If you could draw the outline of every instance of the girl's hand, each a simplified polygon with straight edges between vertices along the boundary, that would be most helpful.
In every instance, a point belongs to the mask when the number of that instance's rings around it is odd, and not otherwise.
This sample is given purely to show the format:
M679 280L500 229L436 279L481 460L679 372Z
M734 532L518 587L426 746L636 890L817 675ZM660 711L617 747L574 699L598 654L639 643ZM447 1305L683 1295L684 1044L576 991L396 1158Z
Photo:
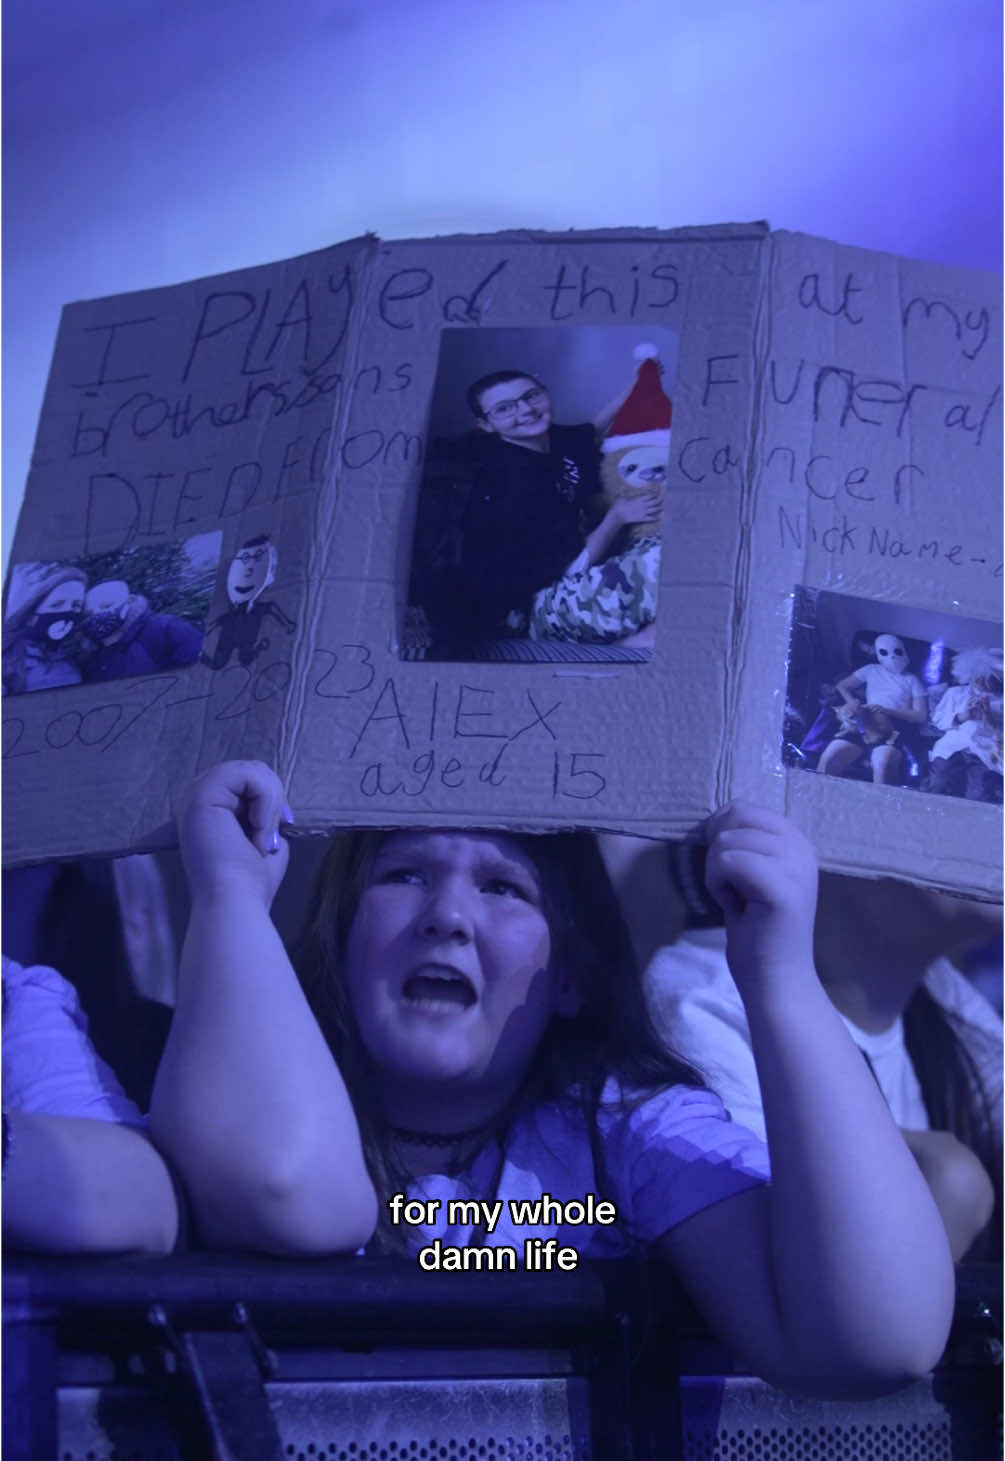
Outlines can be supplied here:
M285 873L290 849L279 833L280 820L293 821L280 780L268 766L258 761L227 761L215 766L195 779L178 816L181 850L193 899L210 898L222 892L249 892L269 907Z
M813 847L786 817L746 801L737 801L713 814L706 824L707 857L705 874L708 891L724 911L727 934L727 955L731 971L743 997L779 986L791 990L793 978L805 979L807 972L813 973L813 935L817 887L817 864Z

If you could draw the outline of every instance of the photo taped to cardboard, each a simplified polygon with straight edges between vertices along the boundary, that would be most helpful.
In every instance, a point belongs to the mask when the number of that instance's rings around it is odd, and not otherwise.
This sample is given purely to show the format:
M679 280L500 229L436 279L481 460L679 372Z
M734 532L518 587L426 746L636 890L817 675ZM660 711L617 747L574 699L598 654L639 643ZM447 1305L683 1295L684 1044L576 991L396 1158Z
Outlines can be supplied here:
M800 586L795 589L782 758L787 766L823 775L992 804L1002 804L1003 626L972 618L890 604Z
M446 329L442 330L411 556L402 656L409 659L513 662L648 661L657 630L663 499L670 455L672 399L679 344L676 330L650 326Z
M156 674L194 664L200 657L220 558L221 530L177 540L58 560L13 564L4 618L3 692L12 694Z

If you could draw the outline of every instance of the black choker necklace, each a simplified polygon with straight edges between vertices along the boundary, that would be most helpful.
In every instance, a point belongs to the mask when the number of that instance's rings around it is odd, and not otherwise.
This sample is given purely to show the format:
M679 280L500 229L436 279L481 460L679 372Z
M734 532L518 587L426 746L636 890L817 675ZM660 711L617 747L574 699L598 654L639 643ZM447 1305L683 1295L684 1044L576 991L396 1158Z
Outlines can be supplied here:
M397 1126L390 1127L392 1136L397 1140L408 1144L432 1148L447 1148L459 1143L473 1139L486 1133L492 1123L487 1122L469 1130L450 1134L423 1132Z

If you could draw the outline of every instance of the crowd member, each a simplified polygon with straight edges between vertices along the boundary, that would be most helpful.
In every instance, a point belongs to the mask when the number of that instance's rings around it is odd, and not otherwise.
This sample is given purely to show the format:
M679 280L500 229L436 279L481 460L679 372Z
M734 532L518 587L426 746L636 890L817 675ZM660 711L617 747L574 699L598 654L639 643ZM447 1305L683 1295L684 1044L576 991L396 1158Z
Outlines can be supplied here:
M27 598L7 615L4 627L4 646L2 660L3 693L20 693L81 683L81 673L75 660L66 653L66 642L80 621L84 607L87 579L83 571L70 567L56 567L42 575Z
M73 986L87 1021L88 1037L100 1058L114 1070L128 1097L142 1110L148 1109L153 1079L170 1023L177 969L177 951L169 913L167 891L156 859L146 854L117 859L52 862L2 870L3 939L6 953L23 966L44 966L63 971Z
M859 879L824 872L821 876L814 941L815 966L825 989L869 1067L940 1208L955 1258L1001 1258L1001 1223L991 1221L1001 1186L1002 1126L1002 1021L956 965L1001 930L1001 908L930 891L890 879ZM684 1054L700 1065L736 1121L763 1135L765 1120L749 1020L727 965L725 930L715 926L688 929L653 956L646 974L654 1019Z
M2 1089L2 1229L5 1246L57 1253L133 1252L167 1253L174 1247L178 1231L178 1209L173 1184L165 1163L147 1138L143 1117L88 1039L86 1022L73 987L54 969L3 959Z
M323 867L300 958L299 981L267 913L287 863L282 785L261 763L232 761L196 779L178 824L193 899L176 1014L156 1083L151 1116L155 1136L182 1173L203 1235L209 1242L300 1254L356 1249L376 1230L377 1247L412 1251L429 1243L523 1247L525 1238L556 1237L588 1257L646 1250L672 1265L716 1333L753 1369L778 1385L820 1393L858 1394L892 1388L929 1370L943 1350L953 1307L953 1271L940 1215L872 1077L816 977L811 959L817 868L810 846L786 819L739 802L708 822L707 885L726 913L729 963L746 1006L762 1080L771 1162L759 1138L734 1123L694 1069L665 1050L649 1022L631 946L595 842L587 833L536 837L467 830L357 833L336 840ZM447 1201L534 1198L545 1192L564 1202L597 1192L616 1204L618 1225L520 1225L504 1203L499 1225L447 1222ZM388 1204L399 1191L437 1204L422 1228L393 1227Z

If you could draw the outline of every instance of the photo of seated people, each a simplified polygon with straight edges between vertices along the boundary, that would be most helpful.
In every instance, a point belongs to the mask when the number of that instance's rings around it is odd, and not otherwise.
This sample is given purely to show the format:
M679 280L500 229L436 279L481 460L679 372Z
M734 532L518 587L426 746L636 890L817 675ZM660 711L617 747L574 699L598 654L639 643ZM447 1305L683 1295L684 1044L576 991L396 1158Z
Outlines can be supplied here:
M1001 625L798 587L795 594L783 754L785 764L826 775L1001 805L1003 780L1003 658Z
M150 545L112 553L83 555L71 561L22 563L12 566L4 618L2 685L4 695L153 674L193 664L200 656L219 559L223 533L213 532L166 544Z
M403 654L411 659L530 661L602 659L643 662L650 657L656 631L663 496L671 439L672 389L679 343L675 331L660 328L586 328L443 330L413 544Z

